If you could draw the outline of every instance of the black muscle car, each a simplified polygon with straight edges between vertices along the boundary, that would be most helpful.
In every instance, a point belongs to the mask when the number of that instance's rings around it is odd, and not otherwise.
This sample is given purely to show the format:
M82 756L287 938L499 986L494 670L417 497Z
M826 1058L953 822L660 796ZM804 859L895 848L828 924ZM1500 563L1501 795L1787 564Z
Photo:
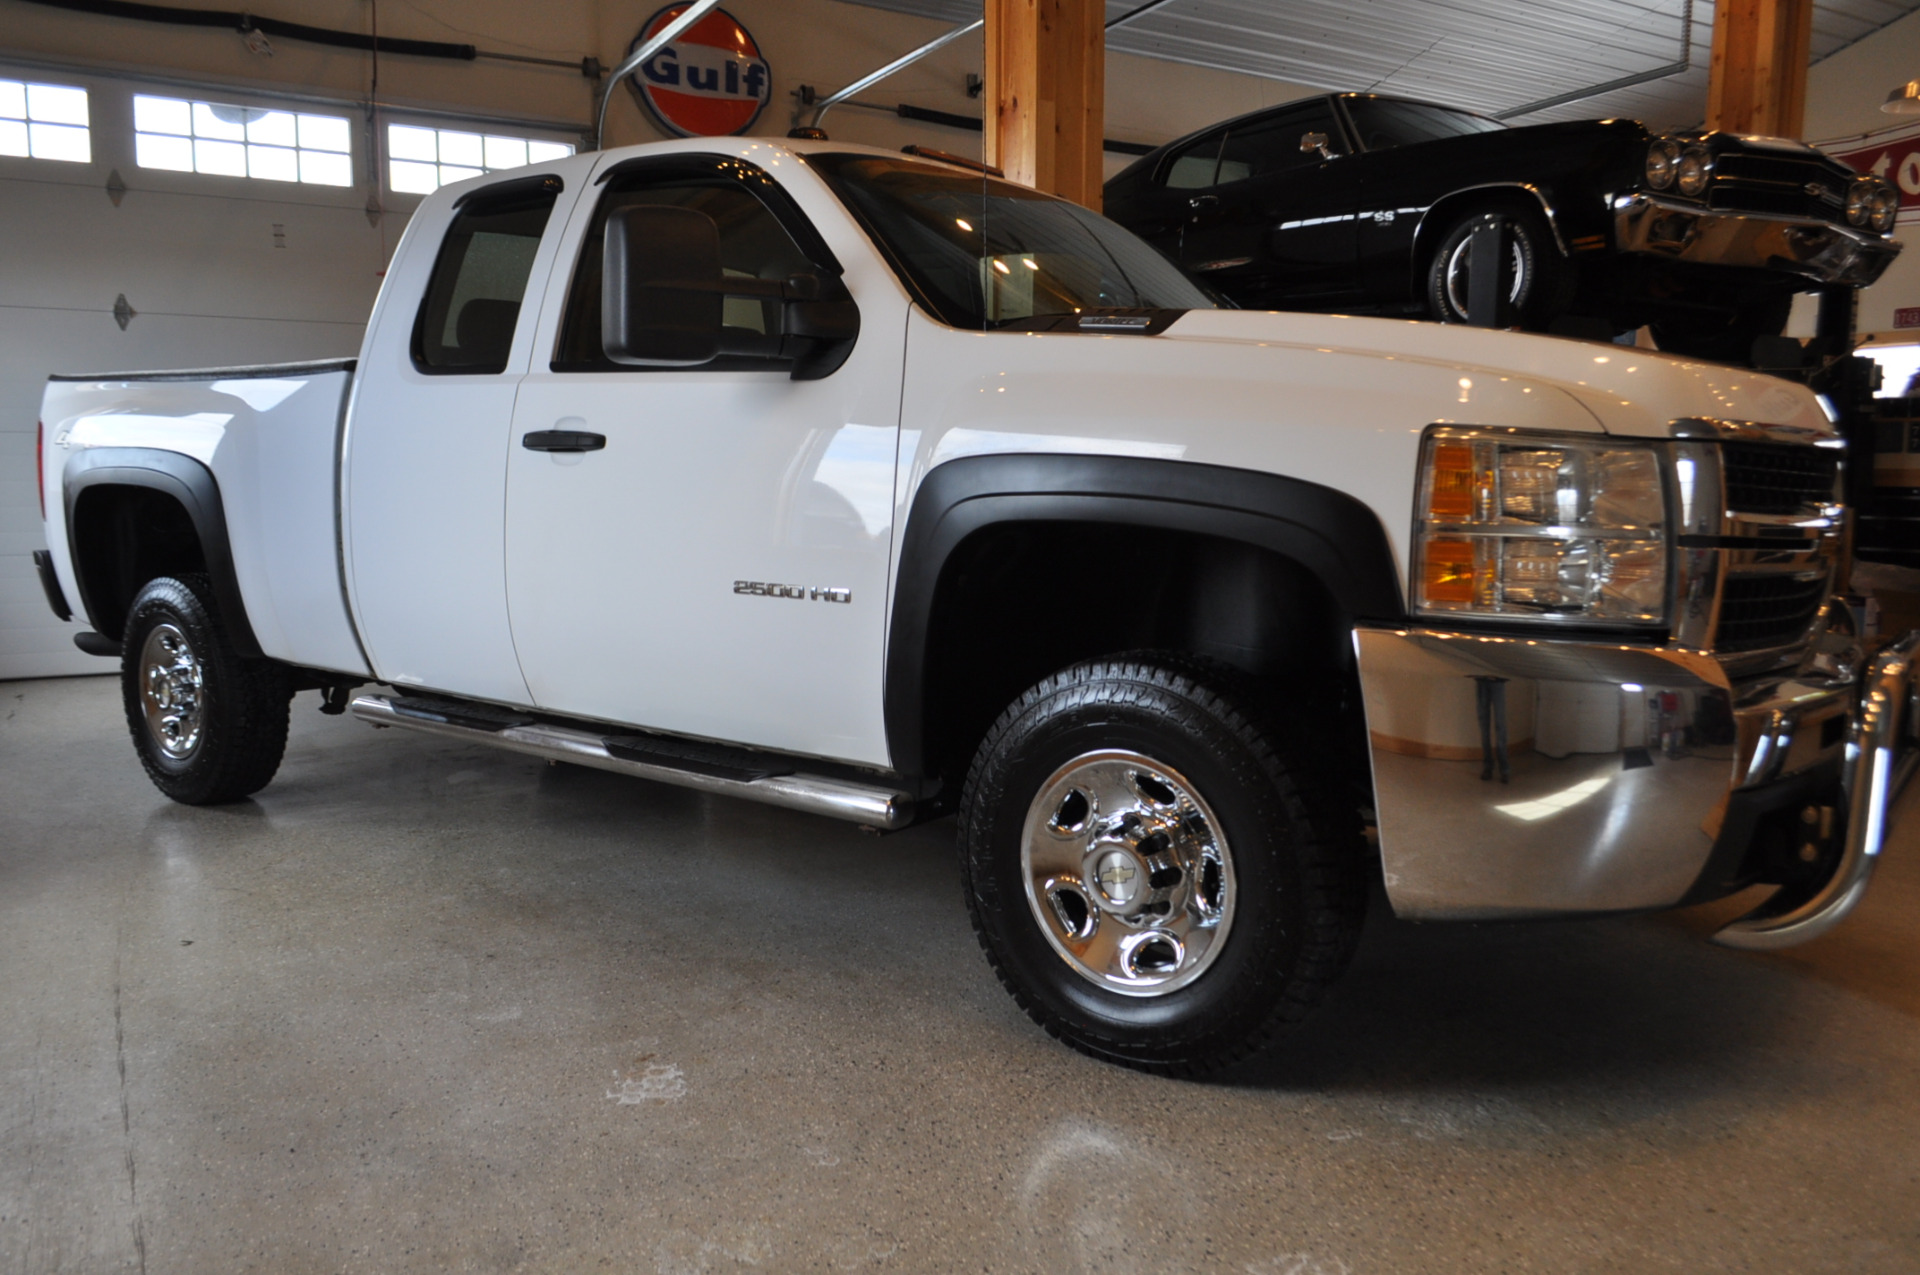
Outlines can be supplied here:
M1256 308L1426 314L1446 322L1467 319L1476 228L1495 228L1499 238L1479 237L1482 255L1505 260L1506 323L1603 335L1649 325L1662 348L1710 358L1744 360L1755 337L1780 333L1795 293L1827 284L1867 285L1877 279L1901 247L1888 237L1898 210L1898 191L1797 141L1716 133L1657 134L1631 119L1511 127L1468 111L1368 94L1333 94L1241 116L1168 144L1117 174L1105 187L1105 211L1241 305Z

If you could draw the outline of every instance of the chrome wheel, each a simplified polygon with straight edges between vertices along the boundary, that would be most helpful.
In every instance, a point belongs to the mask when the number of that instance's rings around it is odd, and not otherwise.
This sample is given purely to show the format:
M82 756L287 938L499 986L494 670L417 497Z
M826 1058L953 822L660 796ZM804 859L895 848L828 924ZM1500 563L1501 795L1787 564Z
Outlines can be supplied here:
M1458 242L1448 255L1445 267L1444 284L1449 305L1462 319L1469 315L1469 300L1471 285L1471 249L1473 237L1470 233ZM1517 304L1526 287L1527 256L1516 239L1509 239L1509 251L1512 282L1507 299L1509 304Z
M1082 754L1049 777L1028 809L1022 840L1022 875L1031 912L1051 945L1081 977L1106 990L1137 997L1161 996L1185 986L1204 973L1220 950L1234 913L1234 874L1228 844L1212 811L1183 775L1134 751L1109 750Z
M161 623L148 632L140 653L140 695L147 729L155 745L170 759L181 762L192 756L201 742L204 701L204 672L200 661L182 631L173 624Z

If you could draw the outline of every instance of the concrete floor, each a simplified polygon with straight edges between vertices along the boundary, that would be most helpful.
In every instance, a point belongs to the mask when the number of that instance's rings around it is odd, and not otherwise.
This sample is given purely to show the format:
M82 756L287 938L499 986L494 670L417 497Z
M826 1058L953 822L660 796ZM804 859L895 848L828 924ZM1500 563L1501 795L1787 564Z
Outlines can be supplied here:
M1354 971L1288 1053L1226 1083L1171 1083L1092 1062L1044 1038L990 978L959 900L947 822L882 840L812 818L322 717L303 694L285 767L257 802L206 811L170 805L146 784L126 740L112 679L0 683L0 1272L779 1271L1231 1272L1258 1275L1388 1272L1920 1271L1920 826L1903 830L1863 911L1827 940L1777 956L1736 955L1700 941L1728 905L1684 915L1547 926L1413 927L1376 916Z

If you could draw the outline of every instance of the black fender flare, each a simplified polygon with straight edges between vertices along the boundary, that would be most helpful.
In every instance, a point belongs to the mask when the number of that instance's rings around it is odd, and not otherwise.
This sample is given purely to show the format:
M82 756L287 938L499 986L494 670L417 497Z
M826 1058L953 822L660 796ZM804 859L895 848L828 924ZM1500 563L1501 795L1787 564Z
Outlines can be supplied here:
M1293 560L1315 576L1339 605L1353 618L1392 622L1405 615L1399 576L1386 531L1375 511L1347 493L1313 482L1269 473L1183 461L1101 455L1015 454L955 459L931 469L914 495L901 543L885 669L884 714L890 754L895 770L919 775L925 766L924 679L933 608L946 563L962 543L982 529L1010 522L1105 523L1199 534L1261 548Z
M251 627L234 566L222 498L214 474L200 461L179 453L150 448L106 447L83 450L68 461L62 482L69 552L80 594L81 607L96 630L118 641L120 634L101 627L101 613L81 564L75 512L79 496L89 488L107 486L144 488L169 496L183 507L197 534L227 635L238 655L261 659L264 654Z

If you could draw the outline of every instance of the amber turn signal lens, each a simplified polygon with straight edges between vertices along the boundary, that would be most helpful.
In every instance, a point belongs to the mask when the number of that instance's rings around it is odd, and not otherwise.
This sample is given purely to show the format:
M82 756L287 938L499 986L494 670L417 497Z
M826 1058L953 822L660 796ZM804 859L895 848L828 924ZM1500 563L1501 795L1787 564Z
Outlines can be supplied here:
M1429 516L1442 521L1464 521L1472 518L1474 499L1474 451L1470 445L1442 444L1433 448L1431 477L1429 491Z
M1423 583L1424 600L1428 603L1470 603L1474 601L1475 546L1472 541L1457 539L1429 539L1424 544Z

